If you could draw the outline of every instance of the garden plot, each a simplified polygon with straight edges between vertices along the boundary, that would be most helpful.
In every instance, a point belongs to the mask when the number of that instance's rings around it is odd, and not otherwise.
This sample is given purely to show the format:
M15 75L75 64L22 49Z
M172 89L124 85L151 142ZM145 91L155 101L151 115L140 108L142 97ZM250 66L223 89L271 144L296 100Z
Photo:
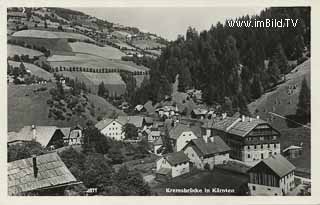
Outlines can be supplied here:
M30 58L33 58L35 56L40 56L45 55L42 52L35 50L27 48L20 46L8 44L7 47L7 56L9 57L13 57L15 55L21 56L22 55L29 55Z

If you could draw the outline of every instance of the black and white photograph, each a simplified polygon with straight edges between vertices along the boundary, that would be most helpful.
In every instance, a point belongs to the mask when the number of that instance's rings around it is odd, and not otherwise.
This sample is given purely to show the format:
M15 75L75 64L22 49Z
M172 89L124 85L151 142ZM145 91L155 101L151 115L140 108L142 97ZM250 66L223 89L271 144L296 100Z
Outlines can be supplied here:
M7 196L189 196L290 196L311 196L312 183L311 172L311 6L281 6L140 7L78 7L75 3L73 7L6 7L6 31L7 69L5 86L7 90L7 165Z

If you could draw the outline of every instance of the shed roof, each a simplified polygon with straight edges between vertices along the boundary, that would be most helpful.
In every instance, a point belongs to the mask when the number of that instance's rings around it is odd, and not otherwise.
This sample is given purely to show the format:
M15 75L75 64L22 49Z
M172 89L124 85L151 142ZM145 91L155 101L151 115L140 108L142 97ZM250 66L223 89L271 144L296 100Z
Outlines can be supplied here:
M183 151L179 151L179 152L170 153L163 156L170 164L170 165L174 166L181 163L188 162L189 160L189 158L185 155Z
M202 156L207 156L213 154L225 152L229 151L232 149L218 136L214 136L214 140L212 143L211 141L205 142L204 139L200 138L196 139L192 139L186 146L193 144L199 151L199 155Z
M33 159L29 158L15 161L8 163L8 194L11 195L18 195L18 194L30 191L47 188L52 188L59 185L68 185L77 182L76 178L72 174L55 151L51 153L38 156L36 158L38 170L37 177L34 176L33 163Z
M282 155L278 154L279 155L273 155L268 158L265 159L260 162L249 170L249 171L260 164L260 163L264 163L267 166L272 170L280 177L282 177L293 171L296 167L291 163L284 157Z

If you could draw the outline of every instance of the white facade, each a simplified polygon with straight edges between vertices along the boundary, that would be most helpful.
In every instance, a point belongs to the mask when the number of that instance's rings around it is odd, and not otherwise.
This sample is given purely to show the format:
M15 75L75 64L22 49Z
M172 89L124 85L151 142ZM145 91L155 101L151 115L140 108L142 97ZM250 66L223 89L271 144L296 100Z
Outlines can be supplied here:
M279 184L281 186L277 187L269 186L257 184L248 183L249 191L250 189L250 194L254 196L264 196L262 195L269 196L282 196L283 194L285 195L295 187L294 180L294 172L291 172L285 176L281 178L280 177Z
M123 140L125 137L125 133L122 131L123 125L118 122L115 120L110 123L104 128L103 128L100 132L107 137L111 138L111 139L119 141L119 140Z
M197 137L192 131L189 131L181 133L181 135L177 138L175 146L175 151L177 152L181 150L185 147L187 143L193 139L197 139Z
M162 168L166 168L171 170L170 177L174 178L175 177L179 176L183 174L189 173L190 169L189 168L189 162L186 162L175 165L172 165L163 157L159 159L156 164L157 166L157 171L161 169Z
M253 164L251 163L255 164L266 158L270 157L271 155L275 155L280 154L280 143L276 143L272 144L266 144L250 145L246 145L243 147L242 154L242 161L244 161L246 163Z

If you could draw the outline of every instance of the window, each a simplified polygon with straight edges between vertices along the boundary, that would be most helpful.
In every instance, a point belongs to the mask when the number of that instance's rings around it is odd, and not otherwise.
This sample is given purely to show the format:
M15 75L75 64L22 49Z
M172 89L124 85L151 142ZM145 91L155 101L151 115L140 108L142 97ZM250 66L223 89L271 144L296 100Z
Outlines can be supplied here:
M112 124L115 125L115 123Z
M256 187L254 186L252 186L253 191L257 190L256 189Z
M249 155L248 153L247 158L250 158L250 154Z
M250 145L249 146L248 144L247 149L250 150Z
M274 148L276 148L276 144L274 144Z
M263 149L263 144L259 145L261 146L261 149Z
M254 149L258 148L256 147L258 146L254 145Z
M263 153L261 153L261 159L264 159Z
M275 153L274 151L274 155L277 155L276 151Z
M268 144L268 148L270 148L270 144Z
M264 137L260 137L260 140L263 141L264 139Z

